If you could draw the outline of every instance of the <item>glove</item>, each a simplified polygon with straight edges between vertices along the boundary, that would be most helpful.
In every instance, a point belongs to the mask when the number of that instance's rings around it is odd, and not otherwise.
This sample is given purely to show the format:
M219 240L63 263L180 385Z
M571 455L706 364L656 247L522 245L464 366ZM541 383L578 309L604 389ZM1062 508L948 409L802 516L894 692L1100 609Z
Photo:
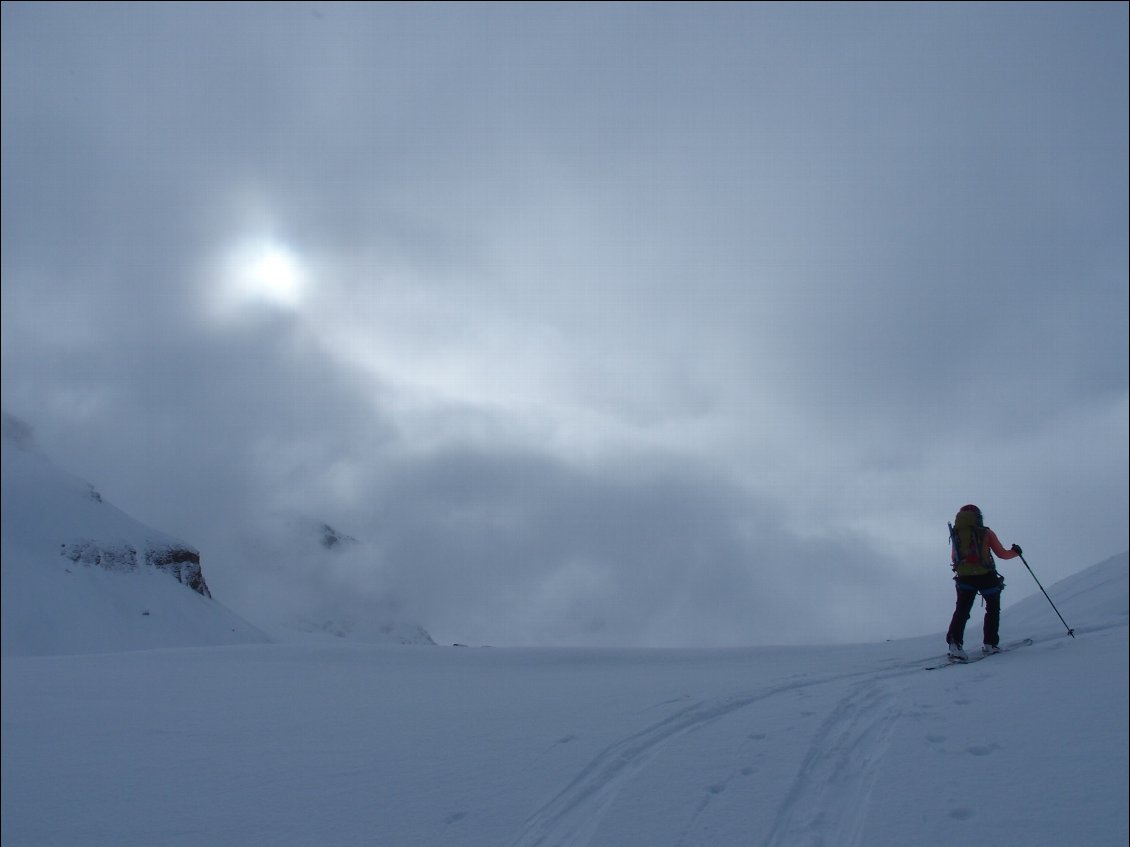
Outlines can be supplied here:
M1022 551L1021 547L1017 544L1013 544L1010 550L1018 555L1022 555Z

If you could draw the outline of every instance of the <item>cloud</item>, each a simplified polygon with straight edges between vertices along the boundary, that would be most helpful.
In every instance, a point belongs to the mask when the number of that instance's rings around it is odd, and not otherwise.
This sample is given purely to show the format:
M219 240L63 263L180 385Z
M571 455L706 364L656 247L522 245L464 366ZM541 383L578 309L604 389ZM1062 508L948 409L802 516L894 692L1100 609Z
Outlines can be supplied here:
M937 601L938 528L958 504L977 498L1007 536L1038 539L1061 575L1126 548L1127 162L1125 9L924 7L911 10L771 6L558 8L319 5L6 6L3 10L3 406L33 423L52 452L147 521L217 551L215 584L249 596L237 535L275 509L357 525L384 591L457 640L590 643L717 642L872 632L920 625ZM302 273L301 299L235 298L230 257L266 243ZM1050 532L1065 500L1084 538Z
M727 481L653 457L585 472L535 453L448 447L434 454L395 463L365 488L348 520L371 552L357 564L406 610L450 636L487 643L657 644L804 641L850 634L867 612L844 601L868 590L856 580L864 567L898 581L895 564L861 538L807 539L783 529L775 507L744 495ZM820 613L820 626L812 627L813 608L825 609L833 598L844 607Z

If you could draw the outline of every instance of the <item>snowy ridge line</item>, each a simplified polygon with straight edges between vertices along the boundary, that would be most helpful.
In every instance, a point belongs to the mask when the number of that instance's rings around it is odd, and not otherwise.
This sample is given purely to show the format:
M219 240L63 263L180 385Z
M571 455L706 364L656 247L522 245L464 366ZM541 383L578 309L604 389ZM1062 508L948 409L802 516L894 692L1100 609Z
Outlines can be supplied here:
M1100 624L1076 626L1071 629L1077 639L1079 635L1087 634L1094 634L1109 631L1127 626L1127 620L1105 624ZM1037 644L1049 641L1070 640L1071 637L1065 632L1059 632L1052 636L1048 636L1041 638L1031 639Z
M511 843L511 847L562 847L588 843L624 785L644 769L668 742L758 703L786 693L863 678L861 688L893 678L909 677L920 669L920 664L901 663L897 668L861 670L808 680L789 682L751 696L697 702L648 727L608 746L589 762L564 789L529 817L519 837ZM842 724L862 721L862 728L855 732L849 726L842 735L857 738L855 742L845 744L844 758L851 759L851 751L863 743L869 749L880 747L897 715L882 723L883 731L873 741L866 716L856 719L849 717L861 711L858 701L868 704L861 710L871 714L875 710L865 692L859 696L849 693L826 724L821 736L831 737ZM788 822L805 803L803 799L812 793L810 787L817 760L826 753L819 742L810 754L798 776L774 832L790 829ZM862 802L872 783L868 780L856 795ZM862 822L863 808L857 808L858 825ZM844 764L837 772L850 767Z

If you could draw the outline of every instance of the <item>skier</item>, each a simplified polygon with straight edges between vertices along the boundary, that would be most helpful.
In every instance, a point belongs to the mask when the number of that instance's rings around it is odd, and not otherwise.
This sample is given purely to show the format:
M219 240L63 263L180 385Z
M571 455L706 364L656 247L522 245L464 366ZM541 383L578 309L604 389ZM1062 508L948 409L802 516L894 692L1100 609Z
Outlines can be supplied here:
M984 526L981 510L970 503L961 508L950 528L952 556L951 562L957 594L956 605L947 634L948 656L957 661L967 660L968 656L963 647L964 630L978 593L984 598L985 609L982 652L987 653L999 652L1000 594L1004 587L1004 578L997 572L993 554L1006 561L1022 554L1021 548L1015 544L1006 550L993 530Z

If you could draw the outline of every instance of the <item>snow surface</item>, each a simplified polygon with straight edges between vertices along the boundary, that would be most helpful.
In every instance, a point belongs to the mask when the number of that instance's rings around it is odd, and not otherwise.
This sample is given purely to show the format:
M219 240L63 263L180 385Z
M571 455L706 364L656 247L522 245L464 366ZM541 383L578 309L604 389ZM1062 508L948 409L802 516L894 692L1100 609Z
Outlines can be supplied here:
M854 646L684 650L511 649L376 645L301 633L274 639L159 571L116 573L74 565L42 539L65 523L110 513L123 538L152 533L91 499L89 485L52 471L27 445L5 444L2 706L2 841L5 847L332 845L531 847L535 845L841 847L952 847L960 844L1124 846L1127 842L1128 555L1124 553L1046 588L1077 636L1070 638L1042 593L1005 608L1004 641L1033 638L1034 644L969 666L923 671L941 656L951 597L939 597L938 635Z

